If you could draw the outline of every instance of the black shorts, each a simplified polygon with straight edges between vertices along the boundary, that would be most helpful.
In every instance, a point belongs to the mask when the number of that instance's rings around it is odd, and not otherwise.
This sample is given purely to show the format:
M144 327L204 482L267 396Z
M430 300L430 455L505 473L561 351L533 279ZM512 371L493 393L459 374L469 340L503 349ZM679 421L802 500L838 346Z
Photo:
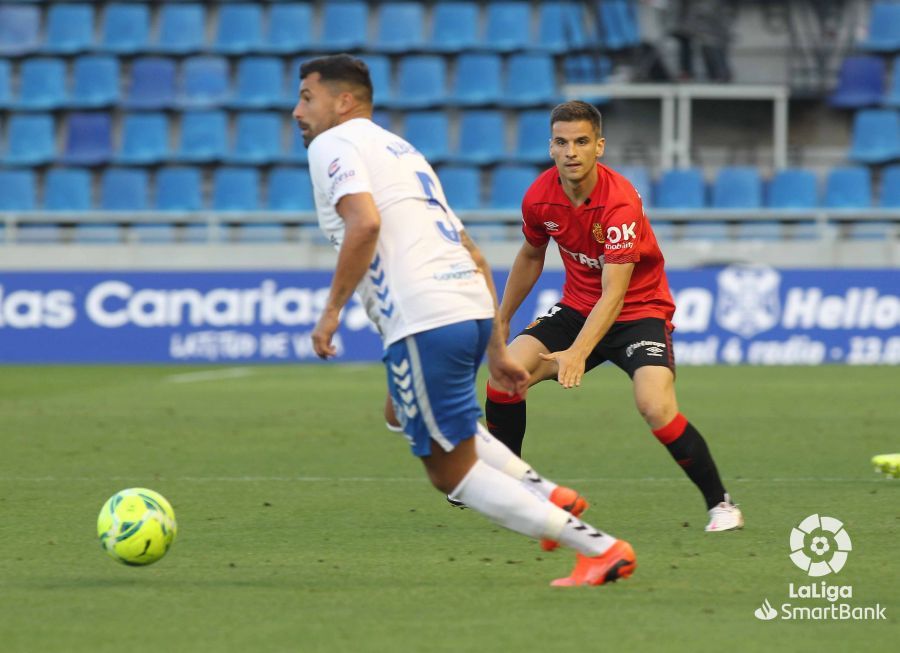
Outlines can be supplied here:
M644 366L664 366L675 372L675 364L671 338L671 330L662 318L644 318L632 321L615 322L586 360L585 372L609 360L632 377L637 369ZM556 304L550 311L527 326L519 335L525 334L536 338L551 352L566 350L574 342L586 320L578 311L561 304Z

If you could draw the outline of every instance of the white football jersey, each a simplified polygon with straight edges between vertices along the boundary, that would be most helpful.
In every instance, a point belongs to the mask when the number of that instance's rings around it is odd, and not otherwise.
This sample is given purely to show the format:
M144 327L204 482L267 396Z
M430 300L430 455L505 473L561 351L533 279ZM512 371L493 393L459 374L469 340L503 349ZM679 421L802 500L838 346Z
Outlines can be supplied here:
M385 347L409 335L466 320L490 318L494 315L493 301L484 278L460 240L461 223L448 205L438 178L425 158L409 143L367 119L353 119L325 131L313 140L309 149L309 165L320 227L336 248L340 248L344 235L344 222L334 207L345 194L371 193L381 218L381 226L375 255L364 278L357 289L367 313L381 333Z

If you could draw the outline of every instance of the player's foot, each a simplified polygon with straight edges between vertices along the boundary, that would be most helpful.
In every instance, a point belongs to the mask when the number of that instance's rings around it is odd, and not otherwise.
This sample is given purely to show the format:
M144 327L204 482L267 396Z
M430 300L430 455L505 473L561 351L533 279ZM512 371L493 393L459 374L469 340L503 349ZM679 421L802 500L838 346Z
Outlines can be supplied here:
M725 501L721 502L709 510L710 521L705 528L705 532L715 532L736 530L743 527L744 521L742 513L738 507L732 503L728 494L725 494Z
M589 507L589 503L576 491L570 488L559 486L554 489L549 498L552 503L572 514L573 516L578 517ZM546 539L542 539L540 543L541 547L544 551L552 551L560 545L557 541Z
M617 540L605 553L599 556L591 557L578 554L576 565L569 577L552 580L551 586L570 586L589 585L596 586L630 577L636 568L636 556L630 544L623 540Z
M876 471L884 474L890 478L900 478L900 453L896 454L889 454L877 455L871 459Z

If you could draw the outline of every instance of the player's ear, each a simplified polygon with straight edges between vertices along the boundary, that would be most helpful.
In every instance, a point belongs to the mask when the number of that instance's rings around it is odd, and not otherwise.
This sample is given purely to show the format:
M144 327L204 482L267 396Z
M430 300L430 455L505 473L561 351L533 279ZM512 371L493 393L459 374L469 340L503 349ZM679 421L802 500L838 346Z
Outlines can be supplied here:
M597 140L596 156L598 159L602 157L605 149L605 138L601 137Z

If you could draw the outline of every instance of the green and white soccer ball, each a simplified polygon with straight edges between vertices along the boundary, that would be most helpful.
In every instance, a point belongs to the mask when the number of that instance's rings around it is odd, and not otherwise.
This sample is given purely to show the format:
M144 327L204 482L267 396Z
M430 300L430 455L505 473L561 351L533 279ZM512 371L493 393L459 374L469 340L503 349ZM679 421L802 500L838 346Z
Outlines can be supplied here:
M97 528L101 546L112 558L126 565L139 566L152 564L164 556L175 539L177 528L174 512L169 502L157 492L143 488L130 488L118 492L108 499L100 511Z

